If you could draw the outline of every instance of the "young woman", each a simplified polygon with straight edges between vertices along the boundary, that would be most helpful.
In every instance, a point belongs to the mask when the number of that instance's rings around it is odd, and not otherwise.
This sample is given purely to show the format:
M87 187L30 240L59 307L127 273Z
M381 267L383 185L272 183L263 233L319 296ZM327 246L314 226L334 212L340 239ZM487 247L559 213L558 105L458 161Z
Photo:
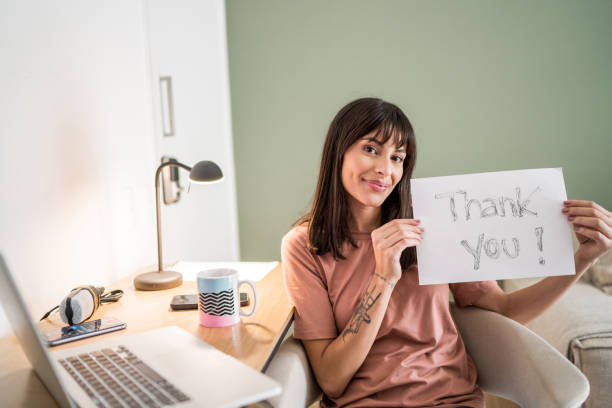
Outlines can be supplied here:
M581 245L575 254L576 275L549 277L530 287L507 295L492 281L418 286L415 246L421 243L425 227L413 218L410 203L410 179L416 157L414 132L408 119L396 105L374 98L363 98L350 103L340 110L331 123L323 149L319 178L311 211L296 223L282 240L282 267L289 298L295 306L294 336L302 341L317 380L324 392L323 406L375 407L380 406L433 407L484 407L484 397L476 383L477 373L453 322L449 309L449 286L459 306L473 305L501 313L520 322L527 322L542 313L568 289L596 259L612 247L612 214L595 203L584 201L566 201L563 210L574 227Z

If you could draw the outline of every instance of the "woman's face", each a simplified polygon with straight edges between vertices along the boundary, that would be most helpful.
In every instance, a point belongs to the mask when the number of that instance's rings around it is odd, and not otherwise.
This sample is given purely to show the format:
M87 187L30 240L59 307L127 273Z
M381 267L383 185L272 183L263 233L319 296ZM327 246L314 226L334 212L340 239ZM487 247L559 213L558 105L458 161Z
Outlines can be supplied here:
M350 204L360 204L367 207L380 207L402 177L403 171L403 162L405 158L405 147L397 148L393 136L383 145L373 137L376 131L363 137L351 145L344 155L341 177L343 185L349 196L349 202L354 201Z

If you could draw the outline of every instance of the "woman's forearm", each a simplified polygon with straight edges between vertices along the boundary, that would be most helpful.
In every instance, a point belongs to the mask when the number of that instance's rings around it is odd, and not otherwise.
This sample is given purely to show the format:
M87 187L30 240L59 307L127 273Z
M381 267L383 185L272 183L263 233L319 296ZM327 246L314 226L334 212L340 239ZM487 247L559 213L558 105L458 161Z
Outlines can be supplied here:
M341 395L355 373L363 363L376 337L385 314L394 285L376 273L371 280L356 310L341 334L333 341L327 347L324 351L321 359L323 363L318 376L325 393L331 397L337 397Z
M508 295L507 307L505 315L523 324L528 323L540 315L560 298L580 277L591 265L579 260L575 258L576 275L552 276L544 279L535 284L512 293Z

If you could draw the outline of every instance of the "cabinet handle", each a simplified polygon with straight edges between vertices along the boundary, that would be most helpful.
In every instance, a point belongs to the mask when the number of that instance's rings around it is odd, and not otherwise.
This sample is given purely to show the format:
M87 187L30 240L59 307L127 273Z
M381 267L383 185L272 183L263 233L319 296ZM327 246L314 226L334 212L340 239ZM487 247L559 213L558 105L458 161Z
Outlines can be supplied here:
M172 81L170 76L164 76L159 78L161 99L162 121L162 132L164 137L176 135L175 134L172 89Z

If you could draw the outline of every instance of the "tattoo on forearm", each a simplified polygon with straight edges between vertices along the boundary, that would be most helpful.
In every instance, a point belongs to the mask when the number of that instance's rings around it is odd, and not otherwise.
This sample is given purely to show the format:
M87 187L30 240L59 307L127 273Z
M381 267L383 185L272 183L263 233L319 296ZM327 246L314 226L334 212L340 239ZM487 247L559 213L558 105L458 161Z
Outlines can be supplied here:
M344 331L342 335L343 339L350 333L357 334L363 322L368 324L371 322L371 318L368 313L368 312L373 306L379 298L381 294L380 290L375 296L374 293L376 286L374 284L372 288L369 292L367 289L360 303L355 312Z

